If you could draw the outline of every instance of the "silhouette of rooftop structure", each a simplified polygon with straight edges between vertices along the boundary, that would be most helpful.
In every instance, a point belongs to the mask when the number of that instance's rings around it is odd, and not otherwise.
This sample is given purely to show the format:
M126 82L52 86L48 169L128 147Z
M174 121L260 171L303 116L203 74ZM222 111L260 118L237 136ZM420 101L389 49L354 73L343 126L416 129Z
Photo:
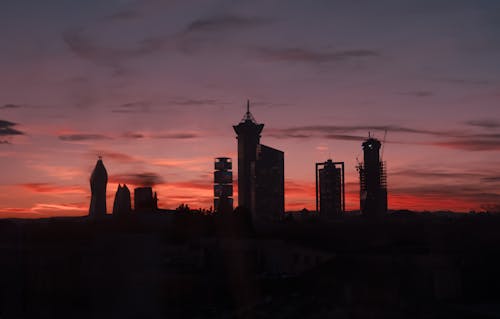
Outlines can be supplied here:
M91 194L91 198L89 210L89 216L94 217L101 217L106 215L106 190L108 178L108 175L103 163L101 156L99 156L94 169L91 175L90 180Z
M232 126L237 134L238 146L238 206L243 207L249 210L255 220L259 220L279 219L284 212L284 156L283 152L267 146L260 144L260 139L264 124L257 123L250 111L250 103L247 99L247 110L242 120L238 125Z

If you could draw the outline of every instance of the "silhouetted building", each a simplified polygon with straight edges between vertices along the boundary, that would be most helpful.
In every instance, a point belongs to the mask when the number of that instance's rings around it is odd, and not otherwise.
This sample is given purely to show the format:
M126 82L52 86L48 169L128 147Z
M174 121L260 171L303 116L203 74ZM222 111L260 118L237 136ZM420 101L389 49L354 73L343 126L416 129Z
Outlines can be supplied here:
M387 212L387 190L385 165L380 159L379 150L380 152L381 145L380 141L370 136L362 145L364 153L364 162L358 165L358 169L360 176L360 209L363 215L369 217L375 217L383 215Z
M344 162L334 162L329 158L325 163L316 163L316 209L322 217L338 217L342 215L345 210L345 197L344 166Z
M261 220L266 219L277 220L283 218L284 208L284 152L264 145L260 144L257 147L257 157L255 165L255 211L254 216Z
M99 158L93 171L90 178L91 196L90 206L89 211L89 216L94 217L106 216L106 190L108 177L107 172L103 164L101 156Z
M130 192L128 188L125 184L122 187L119 183L118 188L115 197L114 201L113 210L113 215L119 216L123 216L128 215L132 212L131 205L131 196Z
M134 212L147 213L157 211L158 207L157 206L157 200L158 202L156 191L154 195L151 187L140 187L134 189Z
M231 213L233 210L233 187L232 183L233 179L232 172L232 162L230 158L224 157L220 157L215 159L214 168L215 168L214 175L214 210L218 213L222 214Z
M260 144L260 135L265 124L258 124L253 117L249 110L249 101L247 101L247 111L239 124L233 127L237 135L238 145L238 205L247 209L251 212L254 219L265 220L280 219L284 211L284 157L283 152Z

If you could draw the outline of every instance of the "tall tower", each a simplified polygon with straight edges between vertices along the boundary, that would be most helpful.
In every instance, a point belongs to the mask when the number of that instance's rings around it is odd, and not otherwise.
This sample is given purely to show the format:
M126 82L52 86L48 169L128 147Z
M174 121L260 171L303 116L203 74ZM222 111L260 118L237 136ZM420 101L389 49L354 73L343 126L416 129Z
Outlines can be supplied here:
M113 210L113 215L116 216L123 216L128 215L132 212L131 205L131 196L130 191L126 185L124 184L122 187L119 183L118 188L115 197L114 201Z
M238 125L233 126L234 129L237 135L238 145L238 204L240 207L244 207L251 211L255 211L255 163L257 155L257 147L260 142L260 135L265 124L258 124L252 115L249 110L249 102L247 99L247 111Z
M227 214L233 212L233 202L232 167L232 162L230 158L224 157L220 157L215 159L214 168L215 168L214 175L214 209L216 213L223 214Z
M387 212L387 194L386 175L384 163L380 159L380 155L379 154L381 146L380 140L370 137L364 142L362 144L364 155L364 162L358 165L358 169L360 176L360 208L363 215L369 217L375 217L383 215Z
M89 216L94 217L100 217L106 215L106 189L108 177L107 172L103 164L101 155L99 158L93 171L90 178L91 195L91 199L89 211Z
M344 170L344 162L334 162L329 158L325 163L316 163L316 211L323 217L340 217L345 211L345 193Z

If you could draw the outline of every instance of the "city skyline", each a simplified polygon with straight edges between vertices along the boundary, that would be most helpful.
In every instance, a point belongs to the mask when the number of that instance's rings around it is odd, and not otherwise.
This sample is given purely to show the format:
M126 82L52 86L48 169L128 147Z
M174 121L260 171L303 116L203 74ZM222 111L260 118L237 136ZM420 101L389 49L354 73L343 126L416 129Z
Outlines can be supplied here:
M494 13L499 5L484 1L442 1L438 4L428 1L382 1L384 5L366 2L363 8L344 2L319 2L313 5L294 1L250 2L146 1L94 1L82 4L25 2L6 4L0 15L7 26L0 31L5 40L0 51L0 162L3 168L0 189L0 217L86 216L90 199L89 177L98 155L102 156L108 172L107 211L111 213L114 194L119 183L133 187L153 186L158 193L159 207L174 208L183 202L194 208L213 206L213 159L222 156L237 158L236 138L231 126L240 121L248 97L257 122L266 124L261 141L285 152L285 210L315 209L314 163L331 159L346 162L346 210L359 210L359 184L355 158L362 158L361 144L370 131L380 141L388 131L382 157L387 163L389 209L470 211L500 204L500 112L498 108L500 75L496 61L500 48L494 40L500 27Z

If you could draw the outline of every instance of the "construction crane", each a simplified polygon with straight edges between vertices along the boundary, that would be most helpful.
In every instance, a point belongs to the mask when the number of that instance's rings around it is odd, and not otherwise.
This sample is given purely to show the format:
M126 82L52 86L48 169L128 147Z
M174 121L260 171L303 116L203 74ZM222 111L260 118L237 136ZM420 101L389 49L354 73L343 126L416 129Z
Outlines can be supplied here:
M381 152L380 159L382 162L384 152L386 139L387 133L387 129L385 129L384 132L384 134L382 142L382 147Z

